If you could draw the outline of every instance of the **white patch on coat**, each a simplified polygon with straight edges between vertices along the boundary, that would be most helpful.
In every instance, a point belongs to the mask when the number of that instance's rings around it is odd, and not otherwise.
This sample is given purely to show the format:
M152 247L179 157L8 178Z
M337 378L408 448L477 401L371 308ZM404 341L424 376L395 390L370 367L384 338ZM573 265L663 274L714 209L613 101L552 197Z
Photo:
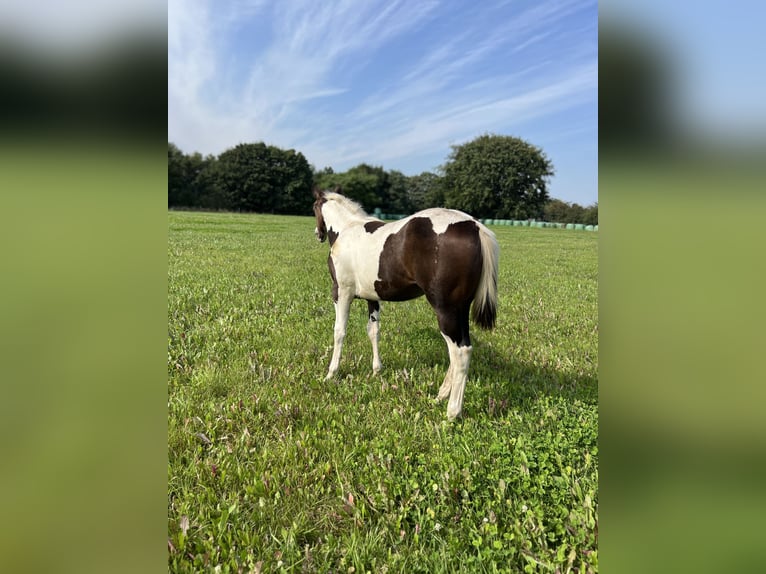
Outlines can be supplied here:
M474 218L467 214L457 210L442 208L432 208L421 211L401 221L404 222L415 217L426 217L430 219L432 223L434 232L438 235L444 233L447 229L449 225L464 221L474 221Z
M447 344L450 361L450 365L443 384L439 391L437 398L441 400L449 397L447 412L447 416L449 420L453 420L462 413L462 409L465 389L472 351L472 346L459 346L448 336L442 333L443 338Z

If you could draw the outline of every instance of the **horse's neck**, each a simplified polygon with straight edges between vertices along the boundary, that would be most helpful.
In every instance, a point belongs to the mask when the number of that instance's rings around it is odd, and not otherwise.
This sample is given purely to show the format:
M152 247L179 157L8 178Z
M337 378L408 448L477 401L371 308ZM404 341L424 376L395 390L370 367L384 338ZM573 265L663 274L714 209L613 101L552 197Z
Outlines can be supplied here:
M328 202L324 210L324 216L327 227L339 233L351 226L362 223L366 218L362 215L350 211L340 204L335 202Z

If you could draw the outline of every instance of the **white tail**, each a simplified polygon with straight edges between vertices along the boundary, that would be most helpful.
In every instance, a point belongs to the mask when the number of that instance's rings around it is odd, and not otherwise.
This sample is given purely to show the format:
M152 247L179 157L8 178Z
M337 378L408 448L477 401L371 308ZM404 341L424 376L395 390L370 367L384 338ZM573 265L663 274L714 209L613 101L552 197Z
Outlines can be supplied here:
M482 224L478 223L483 262L480 282L475 295L472 309L473 321L483 329L492 329L495 325L497 309L497 288L499 247L494 233Z

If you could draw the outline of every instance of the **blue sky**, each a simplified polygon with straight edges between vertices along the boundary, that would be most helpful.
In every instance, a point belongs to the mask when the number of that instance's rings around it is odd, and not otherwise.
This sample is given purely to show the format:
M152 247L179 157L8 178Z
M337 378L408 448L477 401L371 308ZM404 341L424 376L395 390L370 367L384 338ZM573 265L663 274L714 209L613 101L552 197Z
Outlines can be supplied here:
M364 162L412 175L437 168L446 161L451 148L487 132L519 137L545 150L556 172L549 185L550 196L586 205L597 201L598 166L597 147L597 2L564 0L510 1L348 0L344 1L170 0L168 4L168 139L188 153L217 154L239 143L260 141L301 151L312 165L342 171Z

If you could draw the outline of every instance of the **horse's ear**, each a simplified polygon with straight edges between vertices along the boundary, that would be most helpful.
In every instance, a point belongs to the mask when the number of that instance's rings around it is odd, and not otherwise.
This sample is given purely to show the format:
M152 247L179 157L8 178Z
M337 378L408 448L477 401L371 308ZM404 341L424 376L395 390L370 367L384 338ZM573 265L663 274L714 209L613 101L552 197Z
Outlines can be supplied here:
M336 185L334 192L340 194L342 193L342 189L340 185Z
M321 190L320 190L318 186L314 186L312 192L313 196L316 200L321 198L323 194Z

